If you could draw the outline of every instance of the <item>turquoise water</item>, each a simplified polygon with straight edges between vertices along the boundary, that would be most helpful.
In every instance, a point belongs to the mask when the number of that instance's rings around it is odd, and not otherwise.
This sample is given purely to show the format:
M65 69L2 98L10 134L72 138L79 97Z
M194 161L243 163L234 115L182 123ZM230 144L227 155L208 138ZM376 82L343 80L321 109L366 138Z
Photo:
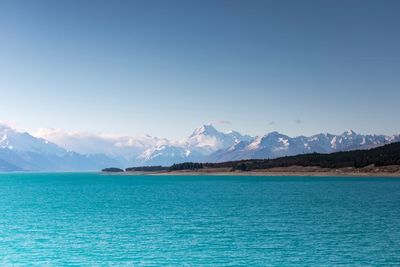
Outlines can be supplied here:
M349 265L400 265L400 179L382 178L309 178L283 177L127 176L119 176L92 174L0 174L0 265L58 265L171 266L265 266L312 265L316 266Z

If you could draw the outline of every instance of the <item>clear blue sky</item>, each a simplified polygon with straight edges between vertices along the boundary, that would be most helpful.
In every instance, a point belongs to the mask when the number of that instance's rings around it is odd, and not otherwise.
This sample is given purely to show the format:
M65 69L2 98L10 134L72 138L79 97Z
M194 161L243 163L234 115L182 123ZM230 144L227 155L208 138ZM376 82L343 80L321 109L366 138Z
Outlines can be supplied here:
M20 126L30 129L47 127L127 134L144 133L168 137L183 137L202 123L213 122L221 129L233 128L254 135L276 130L292 135L326 132L338 133L350 128L363 133L400 133L400 1L214 1L27 1L4 1L0 2L0 120L15 121Z

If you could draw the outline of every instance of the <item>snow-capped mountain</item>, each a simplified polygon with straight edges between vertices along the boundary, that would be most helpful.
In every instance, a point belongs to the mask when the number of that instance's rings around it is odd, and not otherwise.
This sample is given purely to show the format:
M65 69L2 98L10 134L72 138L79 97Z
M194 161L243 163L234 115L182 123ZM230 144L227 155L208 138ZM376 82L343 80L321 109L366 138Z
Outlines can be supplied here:
M20 132L4 124L0 124L0 171L21 170L50 170L59 171L96 170L111 166L120 167L127 167L149 165L161 165L166 166L187 161L200 162L218 162L234 160L270 158L315 152L322 153L360 149L367 149L393 142L400 142L400 135L387 136L383 135L362 135L350 130L338 135L330 134L319 134L308 137L304 136L291 137L277 132L272 132L262 136L252 137L235 131L223 132L219 131L210 124L203 125L195 130L187 137L181 140L171 140L149 136L120 136L100 134L93 134L85 132L74 132L70 133L59 130L45 129L39 130L34 137L26 132Z
M328 134L319 134L308 137L303 136L291 137L276 132L272 132L266 135L254 138L251 142L247 141L240 142L228 148L220 150L209 156L209 160L217 162L233 160L248 159L256 159L273 158L314 152L321 153L329 153L341 151L346 151L358 149L367 149L383 145L388 143L400 141L400 135L389 136L379 135L360 135L351 130L338 135Z
M15 130L4 124L0 124L0 149L9 149L15 151L19 151L35 153L46 154L62 155L66 153L65 149L62 148L41 138L36 138L32 136L26 132L19 132Z
M124 136L101 134L96 134L82 131L70 132L66 132L59 129L40 129L35 135L55 143L69 150L82 154L90 155L97 154L103 154L107 156L118 160L124 165L129 166L141 162L136 160L146 150L169 143L167 139L155 137L149 135L139 136Z
M210 161L224 161L245 159L252 158L264 158L264 155L274 155L274 157L278 157L283 156L294 153L294 151L300 150L300 144L297 144L296 140L291 140L291 138L285 135L281 134L277 132L271 132L269 134L255 138L251 141L244 141L237 143L230 147L224 150L219 151L210 156Z
M179 146L169 145L162 145L160 146L154 147L146 150L138 157L142 165L161 165L166 166L171 165L175 163L189 161L195 162L200 161L204 159L204 155L195 150L192 151L188 148Z
M230 131L226 133L221 132L217 130L210 124L206 124L196 129L189 137L182 141L182 144L192 150L195 150L205 155L210 154L215 151L229 147L233 145L242 141L248 141L254 139L247 135L243 135L235 131Z
M0 124L0 171L74 171L83 170L96 170L102 167L119 164L117 161L104 155L84 155L69 151L59 146L44 139L34 137L26 132L20 132L4 124Z
M242 135L238 132L232 131L225 133L218 131L210 124L206 124L194 130L193 134L182 140L168 143L170 145L162 145L147 149L138 157L144 165L170 165L174 163L189 161L193 161L198 162L203 161L211 154L219 150L227 148L242 141L248 141L254 139L247 135Z
M205 162L217 162L246 159L252 159L275 158L285 156L316 152L321 153L327 153L358 149L366 149L375 147L392 142L400 141L400 136L368 135L364 135L358 134L351 130L345 132L339 135L327 134L319 134L308 137L304 136L292 137L276 132L272 132L262 136L252 137L233 131L225 133L218 131L212 125L208 124L198 128L189 136L183 140L176 142L170 142L169 145L163 145L150 148L146 150L139 156L141 165L151 165L156 162L159 165L171 165L169 164L188 161Z

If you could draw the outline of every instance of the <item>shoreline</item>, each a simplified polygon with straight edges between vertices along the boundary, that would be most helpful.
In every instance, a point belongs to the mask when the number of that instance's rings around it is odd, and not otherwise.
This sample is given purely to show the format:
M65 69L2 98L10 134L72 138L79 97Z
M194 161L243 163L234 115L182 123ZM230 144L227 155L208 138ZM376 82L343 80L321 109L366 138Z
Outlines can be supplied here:
M287 176L302 177L306 176L317 177L371 177L400 178L400 166L373 167L367 167L359 169L351 168L327 169L316 167L303 167L297 166L277 168L253 170L249 171L232 171L227 168L209 168L194 170L163 171L155 171L151 172L141 171L133 171L113 173L111 172L102 172L106 174L134 176L137 175L149 175L168 176L172 175L185 176L272 176L283 177Z

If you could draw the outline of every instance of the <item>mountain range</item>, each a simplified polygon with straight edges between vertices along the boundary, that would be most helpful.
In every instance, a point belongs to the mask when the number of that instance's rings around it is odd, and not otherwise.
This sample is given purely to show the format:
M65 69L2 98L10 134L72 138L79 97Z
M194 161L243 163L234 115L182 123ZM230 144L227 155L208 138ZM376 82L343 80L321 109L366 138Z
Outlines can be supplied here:
M81 171L98 170L108 166L123 167L150 165L161 165L165 166L186 161L201 162L219 162L246 159L258 159L273 158L314 152L325 153L373 148L389 143L400 141L400 135L363 135L350 130L338 135L330 134L317 134L309 137L303 136L292 137L276 132L254 137L234 131L223 133L210 124L204 125L194 130L192 134L181 140L170 140L147 135L143 136L121 136L103 135L80 132L67 133L59 130L43 129L34 134L18 131L5 124L0 124L0 171Z

